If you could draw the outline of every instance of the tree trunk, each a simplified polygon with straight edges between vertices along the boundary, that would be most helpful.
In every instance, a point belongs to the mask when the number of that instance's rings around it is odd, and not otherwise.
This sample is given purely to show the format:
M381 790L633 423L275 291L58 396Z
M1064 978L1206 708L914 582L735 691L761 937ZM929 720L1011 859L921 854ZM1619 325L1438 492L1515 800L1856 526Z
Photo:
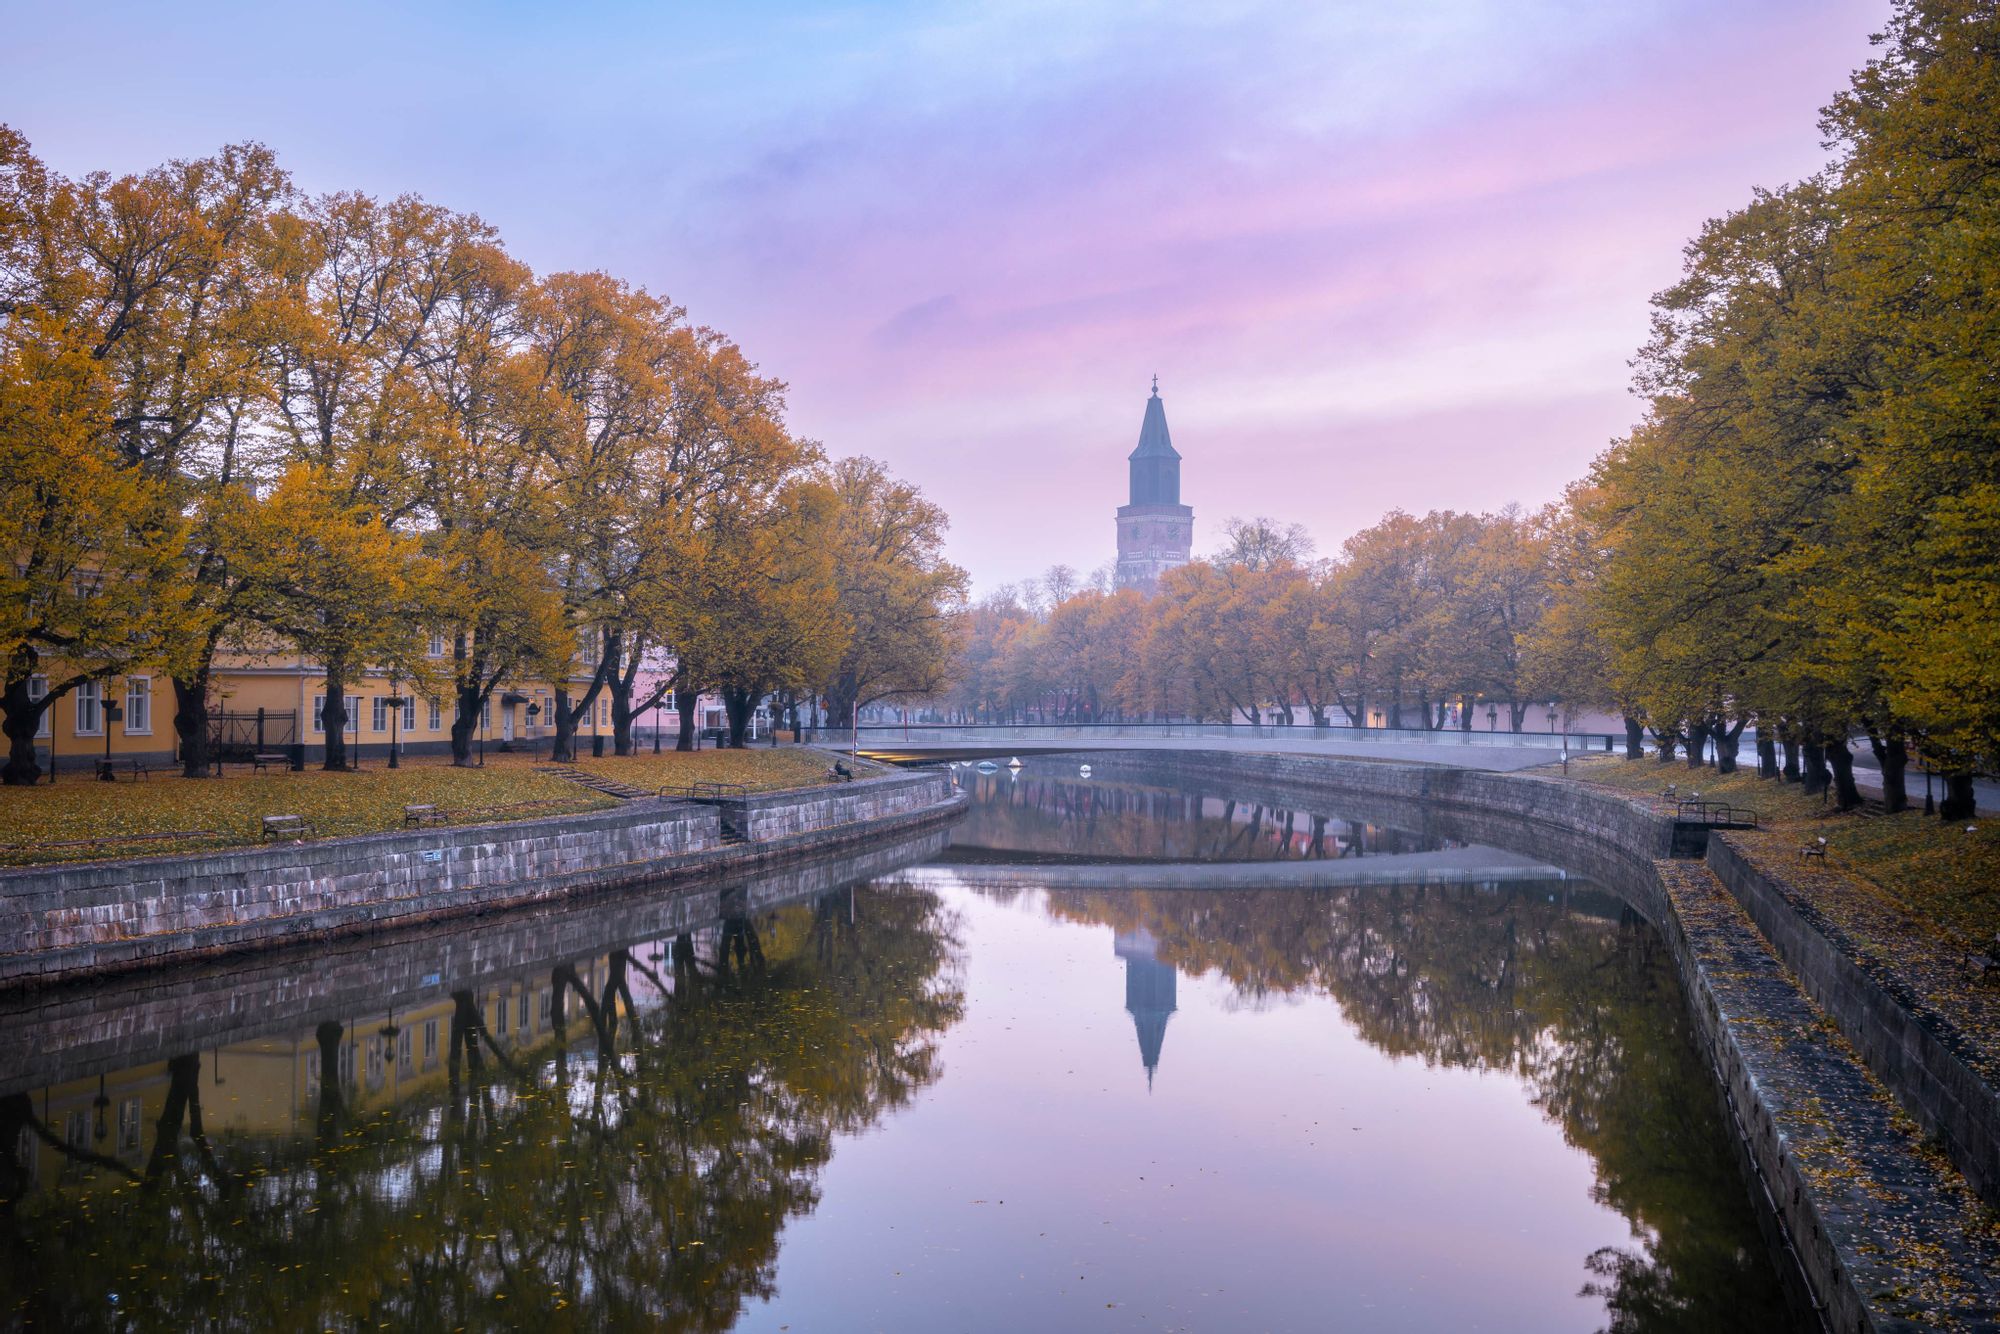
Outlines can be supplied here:
M1643 758L1644 725L1641 720L1630 714L1624 714L1623 721L1625 732L1626 760L1635 761Z
M1698 769L1704 767L1706 755L1706 744L1710 734L1709 725L1704 721L1690 720L1685 737L1685 750L1686 766L1691 769Z
M189 675L171 677L176 706L174 721L178 744L182 776L188 778L208 777L210 762L207 700L211 666L205 664Z
M345 727L348 716L344 700L345 663L342 655L332 655L326 663L326 690L323 714L325 756L322 768L327 771L345 771L348 767Z
M1825 753L1831 767L1837 809L1844 812L1853 810L1862 805L1862 798L1853 777L1853 757L1845 739L1825 747Z
M1511 731L1517 734L1523 732L1527 708L1525 703L1510 701L1508 707L1510 726Z
M1831 776L1827 763L1825 747L1816 739L1807 739L1802 742L1802 763L1801 774L1804 794L1809 795L1822 794L1828 790L1831 782Z
M1658 747L1658 762L1664 765L1673 761L1678 746L1679 736L1678 732L1654 729L1654 734Z
M469 685L462 676L455 692L454 718L451 727L451 745L454 767L468 767L474 764L473 750L484 693L476 684L477 678Z
M1471 731L1475 703L1474 698L1468 694L1462 694L1460 698L1460 713L1458 723L1460 732L1467 732Z
M1759 777L1766 779L1774 779L1780 776L1776 741L1765 728L1760 727L1756 741L1759 760Z
M1976 814L1976 793L1973 771L1961 769L1943 773L1944 797L1938 809L1941 820L1954 822L1973 818Z
M631 709L629 692L624 692L622 700L620 692L613 690L611 701L611 716L613 728L614 754L621 756L628 756L634 753L633 714Z
M1712 727L1718 773L1727 774L1737 772L1737 760L1740 749L1740 739L1746 720L1741 719L1726 726L1718 724Z
M750 716L755 704L756 692L747 687L725 686L721 691L728 724L729 737L728 746L732 749L744 749Z
M677 686L673 693L679 720L676 752L691 752L697 749L696 716L699 698L699 689L691 686Z
M1797 782L1802 781L1802 759L1800 742L1795 735L1785 734L1780 737L1784 759L1781 774L1782 781Z
M577 719L576 711L571 708L567 689L559 687L554 690L552 707L554 727L550 760L556 763L572 762L575 758L574 743Z
M1891 815L1909 808L1906 782L1907 748L1904 738L1897 736L1884 740L1871 730L1869 737L1871 749L1878 763L1882 777L1884 810Z
M22 672L5 683L4 696L0 696L0 709L4 709L4 719L0 721L8 743L8 754L4 769L0 769L0 780L7 786L31 786L39 781L41 774L35 740L41 719L52 705L49 699L34 701L29 699L29 672Z

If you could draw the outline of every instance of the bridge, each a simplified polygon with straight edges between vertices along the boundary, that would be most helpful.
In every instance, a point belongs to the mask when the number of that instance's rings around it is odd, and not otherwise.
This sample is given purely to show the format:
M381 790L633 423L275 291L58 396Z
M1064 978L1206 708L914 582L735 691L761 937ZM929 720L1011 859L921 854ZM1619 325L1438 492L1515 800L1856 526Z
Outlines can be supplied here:
M1351 857L1245 862L1029 862L953 861L948 853L939 860L889 873L883 881L927 888L962 886L974 888L1106 891L1123 890L1288 890L1370 885L1475 885L1484 887L1567 882L1578 878L1559 867L1496 848L1477 846L1422 852Z
M1108 751L1229 750L1405 760L1502 771L1533 767L1590 752L1611 752L1622 738L1603 733L1513 732L1304 726L1127 723L1119 724L940 725L936 724L863 725L846 737L828 737L825 744L891 763L930 760L1005 760L1016 757Z

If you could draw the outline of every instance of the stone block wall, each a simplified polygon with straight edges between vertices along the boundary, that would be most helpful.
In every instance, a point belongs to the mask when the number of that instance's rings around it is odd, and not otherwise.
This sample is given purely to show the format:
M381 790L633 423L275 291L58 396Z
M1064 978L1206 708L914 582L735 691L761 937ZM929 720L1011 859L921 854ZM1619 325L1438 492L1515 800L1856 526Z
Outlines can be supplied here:
M802 834L914 811L941 801L952 791L948 775L941 770L926 769L790 792L762 793L716 802L726 820L756 844Z
M329 1015L376 1013L386 1006L409 1009L458 989L482 990L503 979L546 976L557 963L584 961L617 948L714 926L732 911L759 912L876 877L935 855L949 839L949 830L932 827L844 854L820 855L736 882L709 876L664 892L652 881L595 896L590 901L547 904L480 918L416 923L373 935L286 947L159 972L131 974L85 988L19 990L0 997L0 1029L16 1040L0 1044L0 1093L36 1087L303 1027Z
M1867 968L1844 943L1842 932L1807 901L1758 871L1726 835L1710 838L1706 859L1709 867L1747 911L1806 992L1822 1008L1928 1135L1935 1135L1974 1190L1990 1203L2000 1203L2000 1092L1984 1073L1980 1053L1951 1020L1893 976Z
M563 892L580 876L610 882L638 877L647 863L716 847L721 843L717 812L699 806L645 802L612 811L503 824L425 830L217 852L0 872L0 982L103 968L189 950L193 935L207 948L230 947L418 915L465 910Z

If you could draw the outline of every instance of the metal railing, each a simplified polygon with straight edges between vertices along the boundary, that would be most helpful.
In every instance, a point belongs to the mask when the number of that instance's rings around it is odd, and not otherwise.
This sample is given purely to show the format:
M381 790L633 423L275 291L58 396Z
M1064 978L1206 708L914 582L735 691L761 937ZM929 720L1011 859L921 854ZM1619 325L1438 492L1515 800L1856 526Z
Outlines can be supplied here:
M1606 733L1469 731L1452 728L1439 729L1257 724L1174 723L1022 724L862 724L854 733L862 746L903 744L939 747L964 744L1041 743L1069 740L1104 741L1126 739L1206 738L1244 740L1326 740L1485 746L1575 751L1610 751L1624 737Z
M671 785L660 787L658 796L688 800L718 800L748 796L748 789L745 784L705 780L701 780L682 785Z

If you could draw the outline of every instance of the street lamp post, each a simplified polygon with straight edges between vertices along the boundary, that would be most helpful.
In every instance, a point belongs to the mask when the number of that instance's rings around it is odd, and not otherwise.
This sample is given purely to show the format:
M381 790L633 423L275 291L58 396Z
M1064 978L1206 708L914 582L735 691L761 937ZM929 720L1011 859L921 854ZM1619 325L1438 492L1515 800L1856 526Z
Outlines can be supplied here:
M399 769L398 750L400 716L404 705L404 699L400 694L399 681L392 679L392 693L387 699L387 704L391 711L392 737L387 767L391 769Z
M656 756L661 753L661 709L663 702L663 697L656 696L653 707L655 722L653 732L653 752Z
M1555 733L1558 714L1558 706L1555 701L1551 701L1548 706L1547 713L1551 734Z
M100 722L105 741L104 755L99 767L99 780L108 782L115 781L111 755L111 723L122 721L123 712L121 707L106 699L100 706Z

